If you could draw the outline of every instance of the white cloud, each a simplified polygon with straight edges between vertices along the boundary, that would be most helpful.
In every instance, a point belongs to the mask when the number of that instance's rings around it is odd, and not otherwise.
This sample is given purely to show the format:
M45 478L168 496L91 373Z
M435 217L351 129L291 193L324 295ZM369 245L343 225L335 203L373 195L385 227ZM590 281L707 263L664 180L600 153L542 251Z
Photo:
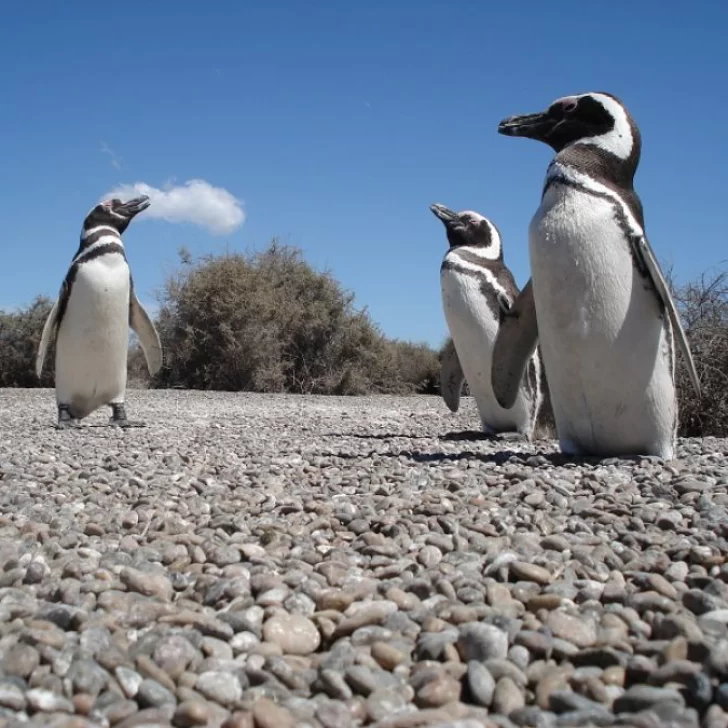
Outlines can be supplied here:
M224 188L215 187L204 180L194 179L176 187L171 183L165 184L161 190L142 182L119 185L101 199L116 197L126 200L139 195L149 195L151 202L150 207L139 215L151 218L163 219L173 223L187 222L206 228L214 234L229 234L241 225L246 218L240 201Z
M102 141L101 144L100 151L110 157L110 163L116 170L121 170L122 166L122 161L120 157L108 146L106 142Z

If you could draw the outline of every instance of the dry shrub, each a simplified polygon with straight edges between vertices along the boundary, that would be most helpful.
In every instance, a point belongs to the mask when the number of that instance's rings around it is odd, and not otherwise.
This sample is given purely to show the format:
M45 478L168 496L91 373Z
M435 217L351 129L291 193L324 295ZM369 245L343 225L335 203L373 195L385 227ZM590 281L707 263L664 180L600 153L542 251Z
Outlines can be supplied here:
M45 358L45 364L40 382L35 374L35 361L45 321L53 306L53 301L47 297L37 296L28 307L8 312L0 310L0 387L54 387L54 369L55 345L51 344Z
M229 253L218 256L209 255L195 262L182 250L180 269L166 281L158 323L166 364L154 385L217 390L349 395L370 393L417 391L429 377L420 363L426 358L421 346L387 340L365 312L354 309L354 298L327 272L317 272L303 259L300 249L273 241L265 251L251 254Z
M677 355L676 377L679 397L679 434L686 437L711 436L728 437L728 270L704 273L696 280L680 286L673 284L671 276L667 276L689 340L701 384L702 395L699 399L694 391L681 355Z

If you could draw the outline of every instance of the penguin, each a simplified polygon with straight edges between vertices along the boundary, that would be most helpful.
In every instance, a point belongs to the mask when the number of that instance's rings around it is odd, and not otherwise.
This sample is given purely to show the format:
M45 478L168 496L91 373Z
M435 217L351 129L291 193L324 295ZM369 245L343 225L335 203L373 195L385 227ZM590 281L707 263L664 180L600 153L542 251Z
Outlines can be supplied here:
M641 153L641 132L620 98L605 92L591 92L557 99L543 112L508 117L498 124L500 135L532 138L550 146L556 154L547 169L540 204L529 224L529 250L531 278L504 321L495 343L491 376L496 399L505 407L517 399L519 377L538 341L549 387L560 450L566 455L606 457L654 456L667 460L674 458L677 437L678 407L675 383L675 338L686 362L694 388L700 397L700 384L685 333L667 285L645 233L644 210L633 184Z
M130 325L139 338L150 374L154 375L162 365L162 349L157 331L147 312L137 299L121 236L133 218L151 204L148 196L142 196L125 202L117 198L106 200L93 207L84 220L79 245L61 287L60 292L45 322L36 359L36 376L41 377L45 356L51 341L55 340L55 389L58 412L57 429L76 427L81 420L103 405L108 405L113 412L109 424L124 427L144 425L127 419L124 402L127 374L128 334Z
M479 411L483 433L492 436L502 433L518 433L531 441L542 401L541 368L538 352L532 352L526 372L522 374L515 400L511 407L503 408L494 397L490 376L492 347L505 312L509 310L519 291L511 272L504 263L501 237L498 228L486 217L474 211L455 212L440 204L432 204L429 209L444 224L449 247L441 261L440 274L442 307L452 340L445 346L441 363L441 391L444 401L452 412L458 411L463 381L467 381Z

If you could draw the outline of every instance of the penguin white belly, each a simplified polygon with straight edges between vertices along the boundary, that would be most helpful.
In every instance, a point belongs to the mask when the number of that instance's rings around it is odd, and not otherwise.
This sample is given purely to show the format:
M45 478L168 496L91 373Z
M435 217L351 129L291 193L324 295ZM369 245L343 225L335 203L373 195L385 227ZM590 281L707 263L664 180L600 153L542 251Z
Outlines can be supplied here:
M521 390L512 409L504 409L498 403L493 393L490 374L493 345L498 329L498 320L488 307L478 279L450 269L444 269L441 273L441 289L444 315L464 374L479 411L483 429L488 434L517 431L530 437L533 425L529 404Z
M667 317L663 317L655 294L634 266L627 239L618 224L612 203L556 183L550 187L529 228L529 248L542 358L550 388L555 421L562 451L572 454L592 454L605 457L641 454L672 458L674 453L677 407L673 376L674 356L672 333Z
M59 330L56 343L55 375L56 379L56 397L59 404L68 404L73 417L83 418L102 405L123 401L126 384L129 318L130 279L128 266L122 255L107 254L83 264L79 267Z

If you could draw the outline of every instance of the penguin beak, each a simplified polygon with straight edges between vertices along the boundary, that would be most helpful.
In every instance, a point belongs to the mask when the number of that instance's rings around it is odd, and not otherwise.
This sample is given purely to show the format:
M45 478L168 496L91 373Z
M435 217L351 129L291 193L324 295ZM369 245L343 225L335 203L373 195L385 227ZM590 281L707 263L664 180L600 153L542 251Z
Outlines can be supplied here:
M536 113L512 116L508 117L500 122L498 126L498 133L508 136L533 138L532 139L543 141L551 134L556 126L561 120L546 112Z
M446 226L457 221L458 217L456 213L445 206L440 204L431 204L430 209Z
M130 200L119 207L118 212L124 215L129 219L133 218L135 216L149 207L151 203L150 198L145 195Z

